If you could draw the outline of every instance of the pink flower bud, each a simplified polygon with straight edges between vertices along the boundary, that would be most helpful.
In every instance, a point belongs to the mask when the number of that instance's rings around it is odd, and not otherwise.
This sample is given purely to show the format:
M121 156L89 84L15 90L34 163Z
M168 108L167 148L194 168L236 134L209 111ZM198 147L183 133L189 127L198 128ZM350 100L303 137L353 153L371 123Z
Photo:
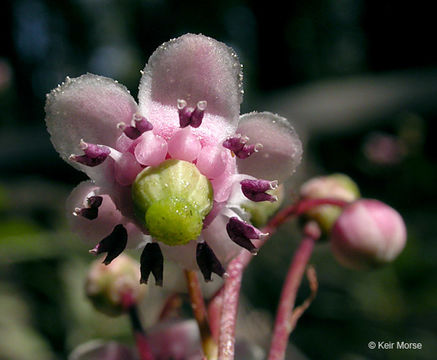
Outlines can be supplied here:
M101 264L101 259L97 260L92 263L88 274L85 288L87 297L90 299L95 309L109 316L116 316L120 315L128 310L130 306L136 304L146 295L146 286L140 286L139 263L126 255L122 254L115 259L108 265Z
M360 197L359 189L356 183L349 177L343 174L332 174L332 175L316 177L309 180L302 185L300 190L300 194L303 199L309 199L328 198L342 200L349 202L356 200ZM311 219L317 221L322 230L326 233L330 232L333 225L341 213L341 207L330 205L319 205L306 212L306 215Z
M331 234L331 247L335 257L344 266L355 269L365 269L373 267L393 261L404 248L406 241L406 228L403 219L397 211L385 204L377 200L367 199L363 199L357 201L346 207L333 226Z

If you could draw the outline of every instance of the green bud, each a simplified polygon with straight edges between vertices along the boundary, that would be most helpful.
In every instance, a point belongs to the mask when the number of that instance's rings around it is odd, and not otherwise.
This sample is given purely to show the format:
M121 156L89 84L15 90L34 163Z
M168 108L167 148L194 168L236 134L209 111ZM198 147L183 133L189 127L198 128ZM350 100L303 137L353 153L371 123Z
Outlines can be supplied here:
M139 302L144 297L147 287L140 285L140 264L136 261L126 255L122 254L115 259L108 265L104 265L100 259L92 263L88 274L85 287L87 296L91 301L96 310L110 316L117 316L127 311L128 307Z
M302 185L300 193L303 198L311 199L322 198L328 198L342 200L349 202L352 202L360 197L359 189L356 183L349 177L343 174L333 174L333 175L318 177L311 179ZM329 233L333 225L342 212L342 209L333 205L321 205L309 210L306 214L307 216L316 221L325 233Z
M132 196L137 217L144 223L152 237L168 245L181 245L195 239L199 236L203 226L203 218L211 211L213 204L213 192L211 184L207 178L200 173L194 164L181 160L171 159L165 161L156 167L149 167L143 170L137 177L132 187Z
M284 188L282 184L277 187L277 188L267 191L268 194L277 196L278 200L273 202L265 201L259 202L249 201L243 202L242 206L251 216L250 220L252 224L256 227L260 228L267 224L269 219L280 207L283 201L284 197Z

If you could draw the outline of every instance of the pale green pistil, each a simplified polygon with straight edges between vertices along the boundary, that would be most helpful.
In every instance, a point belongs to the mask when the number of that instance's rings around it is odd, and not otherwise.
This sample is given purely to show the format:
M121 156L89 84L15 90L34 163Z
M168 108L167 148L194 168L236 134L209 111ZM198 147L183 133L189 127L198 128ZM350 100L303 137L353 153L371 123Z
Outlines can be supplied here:
M199 236L203 226L203 220L213 207L213 194L212 187L207 178L200 173L194 164L184 161L171 159L165 161L157 167L149 167L143 170L137 177L132 187L132 196L138 218L144 223L152 237L168 245L181 245L195 239Z

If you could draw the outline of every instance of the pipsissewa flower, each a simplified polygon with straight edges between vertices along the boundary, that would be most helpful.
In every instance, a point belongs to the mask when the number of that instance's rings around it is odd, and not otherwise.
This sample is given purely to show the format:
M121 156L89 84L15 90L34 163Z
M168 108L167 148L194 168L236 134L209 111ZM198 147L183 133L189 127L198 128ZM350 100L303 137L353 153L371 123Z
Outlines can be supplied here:
M207 281L213 272L221 276L225 273L225 264L243 249L256 253L256 240L264 235L252 225L248 214L241 205L247 201L276 201L268 192L291 175L301 159L302 149L300 140L288 120L267 112L238 115L242 97L242 68L234 51L222 43L202 35L188 34L163 44L154 52L142 73L137 104L126 88L112 79L90 74L73 79L68 78L48 95L45 109L47 126L53 145L64 160L88 175L91 180L80 184L73 192L68 201L68 215L73 229L88 240L97 243L92 253L107 253L104 263L109 263L128 246L144 248L141 257L142 282L146 282L151 272L158 284L162 284L164 256L178 263L185 269L200 269Z

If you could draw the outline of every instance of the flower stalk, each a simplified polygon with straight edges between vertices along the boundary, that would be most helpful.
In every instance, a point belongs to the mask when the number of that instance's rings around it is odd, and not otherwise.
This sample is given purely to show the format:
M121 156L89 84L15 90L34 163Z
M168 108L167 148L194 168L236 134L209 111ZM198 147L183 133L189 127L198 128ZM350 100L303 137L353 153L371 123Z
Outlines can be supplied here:
M193 313L198 325L204 354L207 360L217 360L217 345L212 335L207 316L207 311L202 294L198 277L196 272L192 270L184 270Z
M292 317L297 293L303 278L307 266L316 242L321 234L320 227L314 222L308 222L304 229L304 236L293 258L285 280L280 299L271 344L268 360L283 360L284 358L289 336L295 325Z
M125 294L122 299L125 308L127 309L133 333L140 360L155 360L148 342L145 331L141 323L138 311L138 307L135 303L131 301L131 297L129 294Z
M218 360L230 360L234 359L235 345L235 331L239 296L243 272L252 259L252 254L246 251L242 251L239 255L230 262L227 268L228 277L225 279L223 291L223 304L220 323L219 350L219 355ZM292 217L301 215L310 209L317 206L324 205L335 205L341 207L347 206L347 202L336 199L301 199L300 201L283 209L283 210L277 213L261 231L268 235L257 243L258 249L276 232L277 228Z

